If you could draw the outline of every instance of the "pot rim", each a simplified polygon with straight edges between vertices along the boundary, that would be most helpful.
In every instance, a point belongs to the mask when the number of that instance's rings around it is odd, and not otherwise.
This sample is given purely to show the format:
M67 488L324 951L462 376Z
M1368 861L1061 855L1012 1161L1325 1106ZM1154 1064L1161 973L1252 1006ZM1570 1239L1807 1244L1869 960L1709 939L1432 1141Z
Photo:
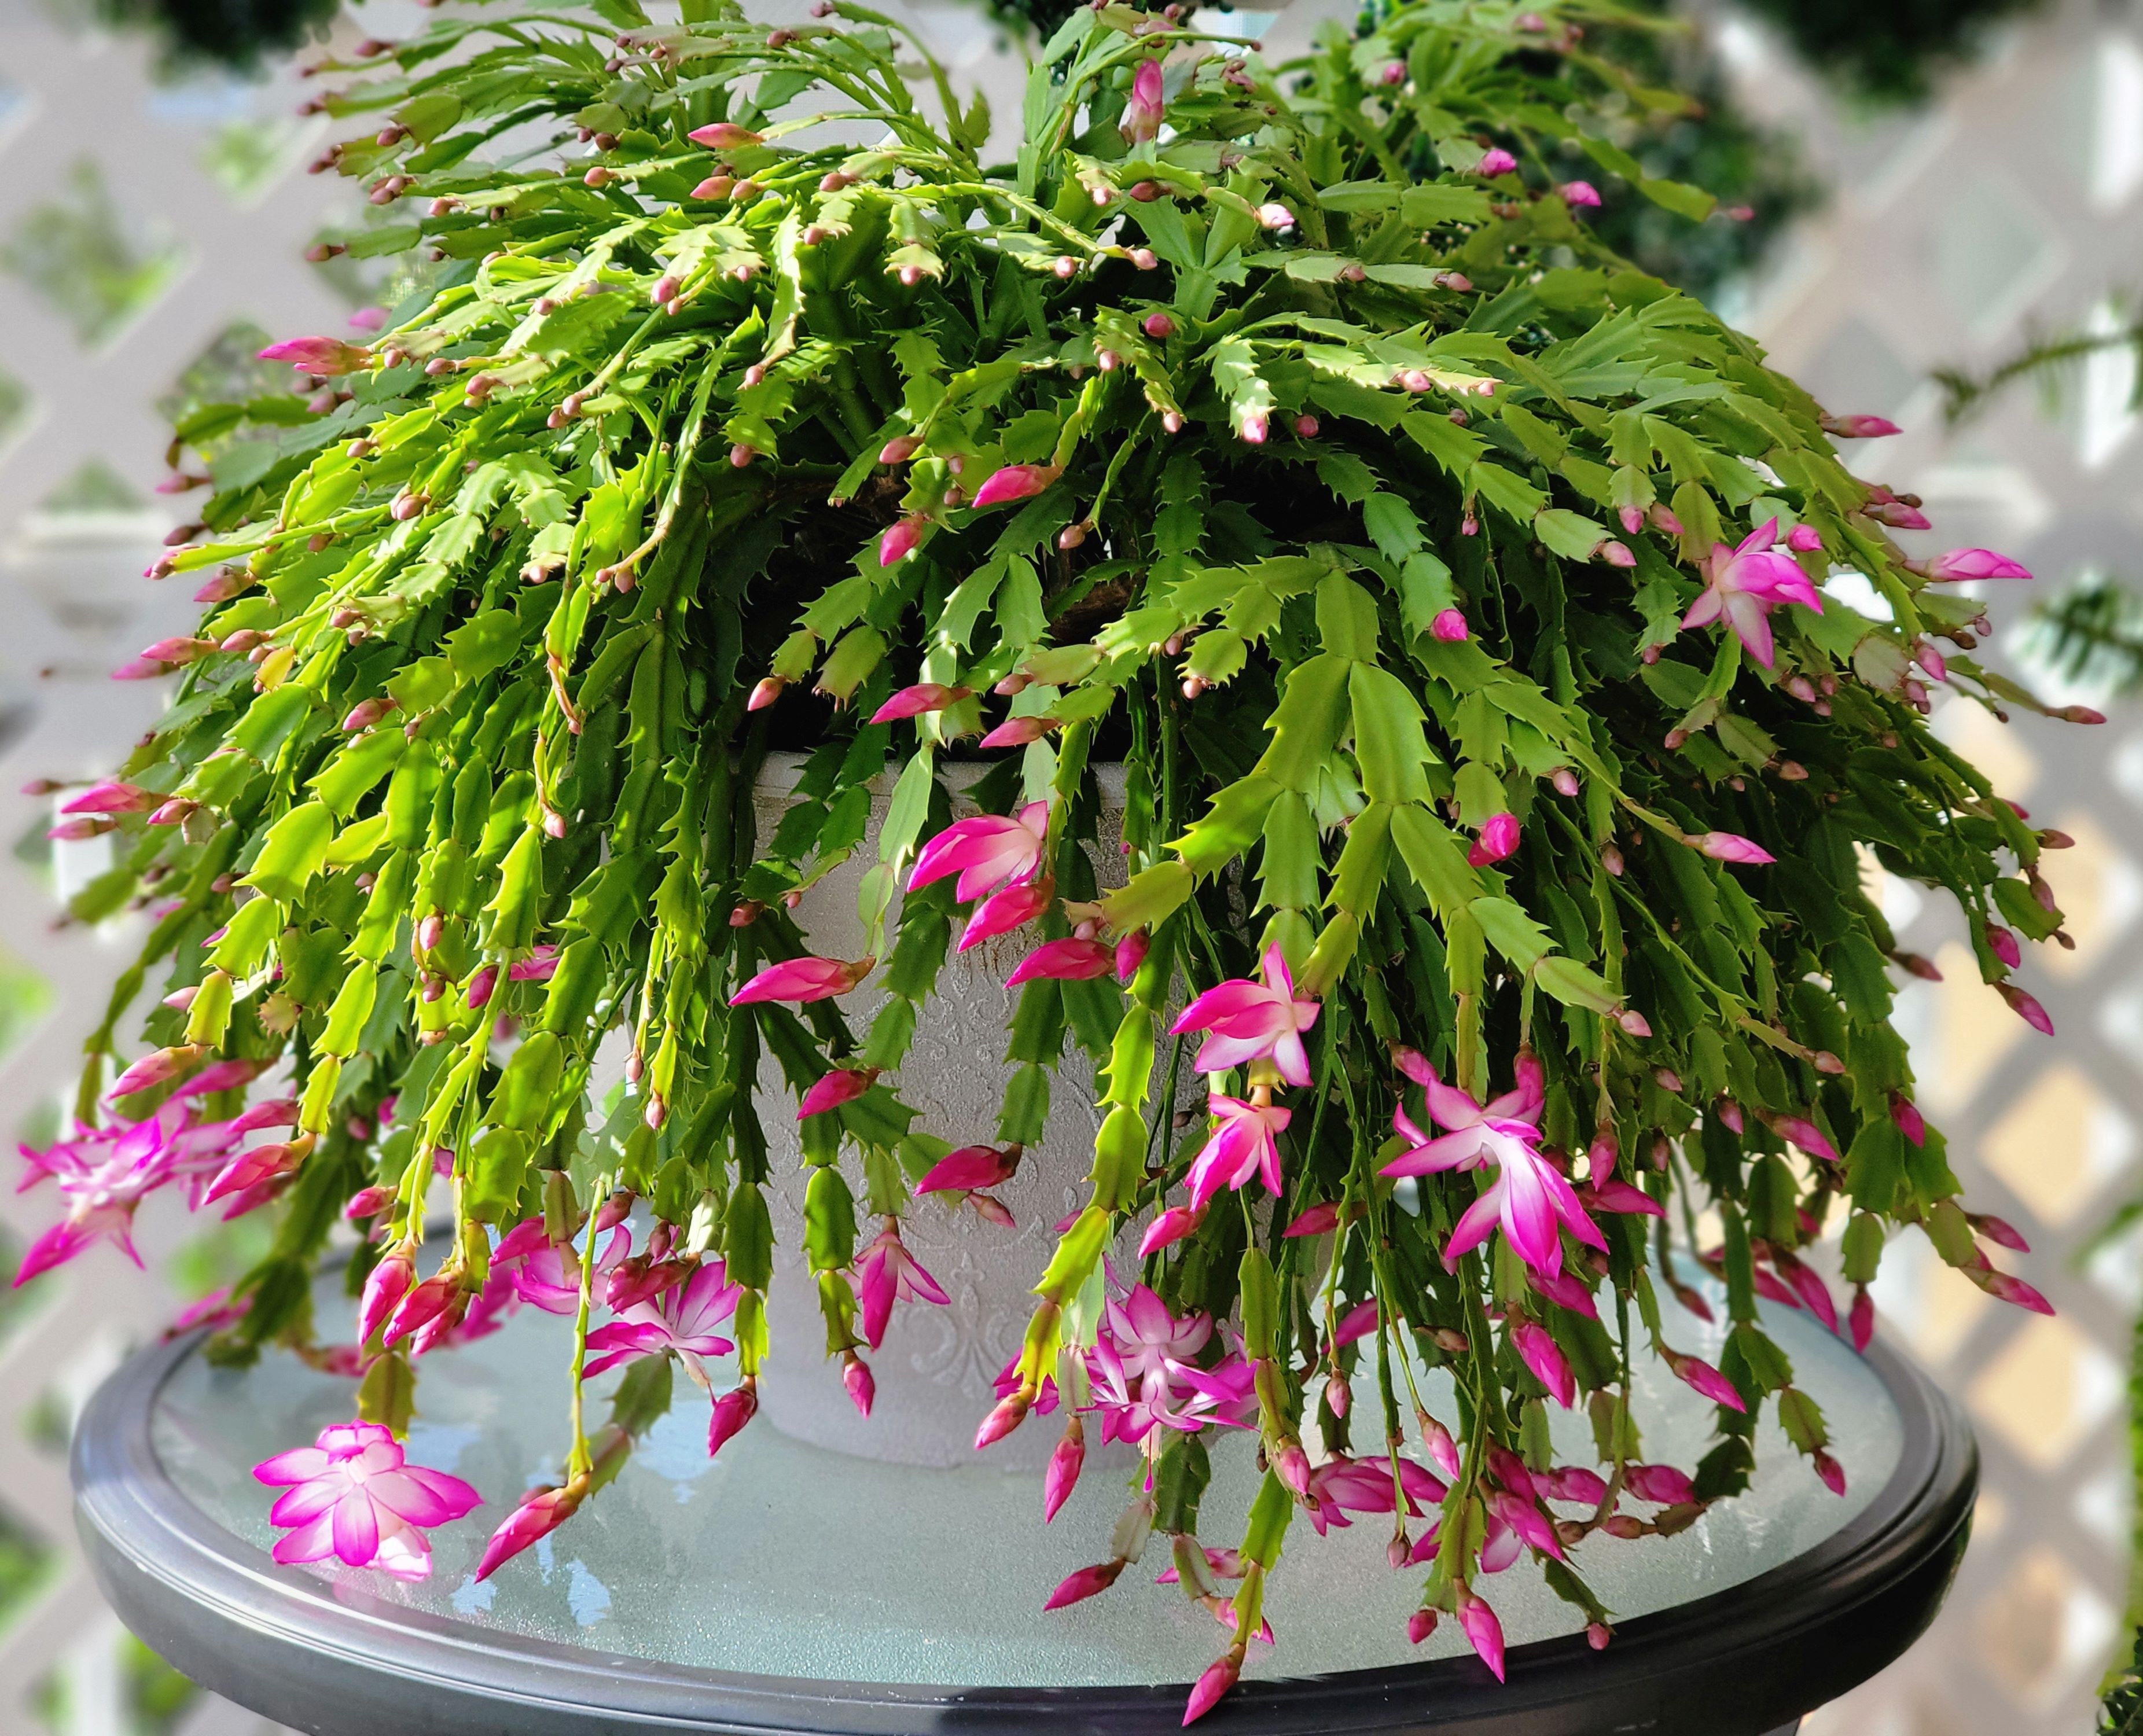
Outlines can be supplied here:
M695 1669L477 1629L283 1566L217 1525L176 1486L155 1452L151 1422L162 1384L207 1334L202 1331L138 1352L96 1392L76 1433L71 1462L78 1529L99 1586L126 1625L190 1677L242 1705L324 1736L429 1736L510 1728L517 1736L581 1736L636 1731L751 1733L751 1736L1014 1736L1041 1722L1113 1736L1164 1736L1178 1729L1186 1685L977 1688L824 1681ZM1660 1736L1753 1736L1782 1727L1872 1675L1907 1649L1932 1621L1962 1556L1977 1487L1978 1451L1961 1409L1908 1361L1878 1342L1865 1358L1900 1414L1903 1441L1896 1471L1863 1511L1814 1549L1737 1586L1620 1625L1607 1651L1595 1654L1580 1634L1512 1647L1504 1686L1470 1656L1316 1676L1245 1680L1205 1721L1215 1732L1255 1729L1266 1736L1433 1730L1441 1736L1577 1736L1636 1729Z

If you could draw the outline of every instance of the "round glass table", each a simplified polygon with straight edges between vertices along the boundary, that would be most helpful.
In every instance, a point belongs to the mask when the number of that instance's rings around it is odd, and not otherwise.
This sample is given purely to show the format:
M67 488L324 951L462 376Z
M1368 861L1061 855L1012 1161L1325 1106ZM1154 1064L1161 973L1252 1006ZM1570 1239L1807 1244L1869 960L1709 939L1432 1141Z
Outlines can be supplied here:
M180 1669L225 1697L320 1736L578 1736L653 1730L898 1736L1055 1729L1131 1736L1176 1729L1188 1684L1222 1648L1222 1630L1174 1587L1149 1583L1168 1560L1158 1546L1106 1595L1046 1615L1042 1604L1066 1573L1105 1557L1126 1472L1091 1456L1083 1485L1052 1526L1041 1523L1039 1475L878 1463L789 1440L760 1419L708 1460L705 1397L687 1382L619 1476L567 1525L481 1585L470 1577L487 1534L529 1485L556 1477L563 1452L567 1322L526 1310L492 1337L426 1359L408 1457L473 1482L489 1505L433 1536L434 1575L412 1586L369 1570L278 1566L255 1463L354 1413L354 1386L277 1353L244 1372L209 1367L193 1337L141 1352L96 1395L75 1437L77 1520L99 1580L122 1620ZM1509 1681L1497 1685L1448 1623L1418 1649L1404 1636L1423 1573L1386 1565L1388 1521L1369 1516L1319 1539L1299 1516L1266 1595L1278 1646L1255 1646L1240 1687L1205 1720L1213 1731L1463 1733L1463 1736L1766 1736L1877 1671L1931 1620L1964 1549L1977 1478L1976 1450L1959 1412L1908 1364L1878 1345L1862 1358L1802 1314L1776 1309L1765 1322L1830 1422L1849 1492L1834 1497L1767 1422L1753 1488L1671 1538L1588 1540L1576 1561L1617 1624L1602 1654L1528 1562L1482 1582L1507 1633ZM1632 1397L1647 1459L1692 1467L1710 1437L1711 1407L1651 1368ZM1209 1544L1230 1543L1254 1484L1250 1442L1220 1441L1204 1508ZM1590 1430L1581 1414L1556 1418L1560 1461L1591 1465ZM1668 1323L1675 1343L1715 1353L1717 1336L1685 1316ZM331 1283L319 1298L323 1319L349 1306Z

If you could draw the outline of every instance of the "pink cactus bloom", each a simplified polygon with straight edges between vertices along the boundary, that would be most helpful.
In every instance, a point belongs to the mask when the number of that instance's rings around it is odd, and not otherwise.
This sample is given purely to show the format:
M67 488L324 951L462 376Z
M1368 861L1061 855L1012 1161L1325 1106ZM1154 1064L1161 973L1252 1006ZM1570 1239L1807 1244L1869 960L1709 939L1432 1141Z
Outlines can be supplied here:
M554 945L538 945L532 948L527 957L512 963L507 967L507 975L509 982L547 982L556 974L560 949Z
M833 1110L862 1096L874 1084L880 1070L874 1067L831 1070L822 1076L803 1094L796 1115L799 1120Z
M1593 1319L1598 1319L1597 1305L1591 1289L1569 1269L1549 1275L1529 1269L1527 1275L1530 1286L1541 1296L1565 1309ZM1579 1195L1581 1204L1586 1199L1582 1190Z
M1289 1125L1292 1111L1275 1105L1260 1108L1247 1101L1215 1092L1209 1096L1209 1109L1218 1125L1193 1162L1188 1175L1193 1210L1202 1211L1222 1187L1238 1191L1255 1176L1261 1175L1269 1192L1278 1196L1282 1189L1276 1135Z
M583 1496L569 1488L541 1487L531 1491L488 1540L473 1578L483 1581L500 1566L563 1524L576 1511Z
M258 359L288 363L309 374L333 377L358 371L370 365L373 353L368 347L351 344L339 339L314 336L289 339L269 346L258 353Z
M807 955L778 963L760 972L730 997L730 1006L763 1002L810 1002L834 997L853 990L868 974L876 961L869 959L853 962Z
M1470 628L1463 612L1455 607L1448 607L1438 612L1430 624L1430 636L1441 642L1450 643L1463 642L1470 639Z
M856 1259L854 1270L865 1338L873 1351L881 1348L895 1299L926 1302L940 1306L949 1305L950 1298L939 1284L911 1255L899 1238L897 1226L889 1220L886 1228Z
M313 1447L291 1449L256 1465L253 1474L263 1485L285 1489L270 1511L270 1523L289 1530L270 1551L277 1562L294 1565L335 1557L351 1567L374 1567L404 1581L422 1580L433 1567L425 1530L458 1519L483 1503L476 1489L457 1477L407 1462L403 1448L386 1427L354 1421L322 1430Z
M495 1278L502 1275L519 1300L554 1314L570 1314L577 1311L581 1287L581 1254L571 1244L552 1244L541 1217L525 1221L502 1237L492 1254L492 1271ZM614 1227L597 1254L593 1277L598 1284L628 1256L631 1238L630 1228L621 1224Z
M1393 1513L1397 1504L1391 1471L1386 1461L1354 1458L1343 1453L1336 1453L1309 1474L1305 1506L1319 1536L1325 1535L1329 1528L1350 1528L1349 1514ZM1398 1460L1401 1491L1408 1515L1418 1517L1423 1505L1439 1506L1448 1492L1446 1486L1423 1466L1402 1456Z
M1715 860L1741 865L1766 865L1776 861L1774 857L1750 839L1731 833L1713 831L1704 833L1695 840L1701 853Z
M1805 573L1789 556L1771 551L1778 534L1778 521L1773 517L1731 549L1715 543L1705 565L1705 587L1680 622L1682 630L1706 626L1723 619L1754 659L1768 670L1774 665L1774 642L1768 616L1780 603L1794 601L1821 614L1823 601Z
M1007 979L1007 987L1017 986L1033 980L1092 980L1111 973L1116 968L1116 950L1097 940L1075 937L1046 942L1027 956Z
M955 1150L933 1165L915 1185L918 1194L973 1191L1002 1185L1015 1174L1021 1159L1012 1151L986 1145L975 1145Z
M978 815L957 821L928 842L920 851L908 888L912 892L958 873L955 896L963 903L1004 884L1027 880L1040 866L1047 837L1049 809L1046 802L1028 803L1014 815Z
M62 815L126 814L144 812L164 801L165 797L120 780L106 779L63 803L58 810Z
M874 725L933 714L972 695L970 689L926 681L896 690L874 714L869 720Z
M2030 580L2033 574L2020 562L1984 548L1967 548L1947 551L1926 564L1925 576L1933 582L1966 581L1984 580Z
M1529 1268L1553 1275L1562 1268L1559 1224L1586 1244L1606 1251L1606 1243L1564 1175L1537 1150L1542 1081L1537 1061L1522 1061L1516 1088L1482 1106L1467 1092L1441 1081L1424 1061L1414 1056L1406 1069L1423 1076L1430 1117L1448 1131L1432 1139L1400 1109L1394 1111L1393 1126L1409 1143L1409 1149L1382 1169L1386 1176L1415 1176L1495 1164L1498 1177L1462 1215L1444 1253L1446 1265L1454 1268L1460 1256L1485 1241L1499 1222L1514 1251Z
M1197 997L1170 1027L1172 1036L1195 1031L1209 1032L1194 1065L1207 1075L1225 1071L1263 1059L1270 1059L1286 1083L1306 1089L1312 1081L1302 1035L1314 1026L1321 1008L1318 1001L1296 998L1290 972L1279 946L1267 947L1262 962L1262 983L1237 978L1225 982Z
M902 519L886 529L881 537L878 547L878 559L881 567L895 565L914 549L928 524L928 519L919 515L912 515Z
M1521 826L1515 816L1506 812L1492 815L1482 828L1477 841L1469 848L1466 859L1473 867L1491 865L1507 858L1516 852L1521 841Z
M1504 1640L1500 1623L1490 1605L1462 1585L1458 1590L1457 1618L1462 1632L1478 1656L1499 1683L1505 1679Z
M1144 61L1134 76L1131 91L1118 126L1124 138L1135 146L1150 143L1156 137L1164 121L1163 72L1160 60Z
M1129 984L1145 962L1151 947L1151 937L1145 930L1134 930L1120 939L1116 945L1114 959L1116 972L1121 982Z
M701 126L690 131L687 136L692 141L710 151L725 151L751 147L764 143L763 135L733 122L720 121Z
M1566 204L1573 209L1596 208L1601 205L1601 195L1589 182L1576 181L1563 185L1560 191Z
M203 1051L198 1046L185 1045L158 1050L128 1066L105 1095L107 1102L146 1091L169 1081L191 1070L202 1058Z
M1509 151L1497 146L1487 151L1476 167L1476 172L1482 176L1493 177L1515 172L1518 166L1517 160Z
M1811 527L1804 523L1796 525L1788 534L1786 541L1789 548L1796 552L1804 553L1819 551L1823 546L1820 534Z
M1377 1330L1380 1318L1379 1309L1374 1299L1369 1298L1357 1303L1339 1318L1332 1333L1332 1346L1336 1349L1359 1341Z
M241 1196L225 1217L234 1218L266 1200L269 1185L294 1175L315 1143L311 1135L302 1135L292 1140L258 1145L233 1158L208 1184L200 1197L204 1204L233 1195Z
M1039 496L1055 482L1061 472L1059 467L1049 465L1021 464L1002 467L984 480L977 491L971 504L978 509Z
M963 929L955 950L963 952L985 941L1019 928L1046 914L1055 901L1054 884L1046 878L1038 882L1012 884L990 895L977 906Z
M1663 1204L1633 1185L1611 1179L1578 1190L1580 1199L1589 1209L1613 1214L1637 1214L1665 1218L1667 1213Z
M1253 1372L1240 1357L1230 1357L1210 1370L1199 1368L1191 1361L1210 1340L1215 1328L1210 1317L1200 1312L1175 1318L1153 1291L1139 1284L1122 1300L1108 1302L1088 1363L1095 1405L1102 1421L1102 1440L1137 1443L1158 1426L1193 1433L1210 1424L1245 1427L1257 1415Z
M1560 1407L1568 1410L1574 1404L1576 1394L1575 1376L1566 1357L1547 1329L1533 1321L1521 1319L1512 1328L1512 1341L1527 1367L1544 1385Z
M623 1310L617 1319L595 1329L588 1335L586 1348L592 1358L583 1372L590 1378L614 1367L646 1357L671 1353L703 1358L725 1354L735 1347L712 1329L734 1314L743 1288L727 1281L725 1262L718 1259L702 1263L683 1283L669 1288L656 1300L639 1302Z

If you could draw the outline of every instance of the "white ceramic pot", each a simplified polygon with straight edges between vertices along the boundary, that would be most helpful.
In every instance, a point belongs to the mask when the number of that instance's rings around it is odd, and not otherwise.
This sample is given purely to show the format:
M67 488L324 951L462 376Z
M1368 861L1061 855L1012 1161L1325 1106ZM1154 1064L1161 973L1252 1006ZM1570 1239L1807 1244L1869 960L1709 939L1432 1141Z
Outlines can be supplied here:
M837 1361L826 1360L816 1286L801 1249L804 1170L788 1089L770 1059L760 1075L777 1250L768 1312L773 1349L759 1387L764 1421L813 1445L882 1461L935 1466L977 1463L973 1437L996 1397L992 1382L1019 1348L1059 1221L1084 1204L1098 1115L1086 1058L1072 1056L1056 1076L1044 1136L997 1194L1017 1219L1010 1231L933 1197L917 1199L900 1225L903 1243L949 1296L949 1306L898 1302L880 1349L866 1352L878 1388L872 1416L862 1418L847 1396ZM993 1142L1002 1091L1013 1068L1002 1060L1016 994L1004 980L1037 942L1030 929L949 954L896 1080L903 1100L919 1111L915 1128L958 1145ZM861 956L864 938L855 903L862 876L877 860L877 840L892 786L888 777L875 795L868 833L849 860L806 893L795 913L814 952L845 959ZM755 794L760 838L767 838L789 805L801 755L770 756ZM1046 1461L1059 1431L1046 1418L992 1447L985 1462L1007 1470L1035 1470ZM1120 834L1123 794L1120 767L1101 766L1102 838ZM841 1004L859 1040L883 997L866 987ZM958 795L988 768L958 763L940 771L955 792L955 815L977 811ZM1111 847L1099 853L1095 868L1104 886L1123 883L1121 855ZM878 1220L859 1216L859 1247L878 1234Z

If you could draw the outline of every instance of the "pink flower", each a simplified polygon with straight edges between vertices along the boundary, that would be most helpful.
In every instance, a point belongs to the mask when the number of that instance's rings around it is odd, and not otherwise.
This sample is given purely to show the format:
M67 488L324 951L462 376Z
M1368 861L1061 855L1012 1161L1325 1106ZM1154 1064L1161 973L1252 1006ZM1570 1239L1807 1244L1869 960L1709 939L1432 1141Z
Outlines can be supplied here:
M701 126L689 132L687 136L692 141L710 151L724 151L751 147L765 143L762 135L733 122L720 121Z
M878 548L879 564L883 567L894 565L913 551L919 542L923 532L928 527L928 519L918 515L912 515L900 520L885 530L880 539Z
M1290 972L1278 945L1267 947L1262 962L1263 984L1238 978L1225 982L1197 997L1170 1029L1173 1036L1195 1031L1210 1031L1194 1064L1200 1071L1213 1075L1262 1059L1271 1059L1284 1081L1299 1087L1308 1087L1312 1081L1301 1034L1314 1026L1320 1009L1317 1001L1295 998Z
M1680 621L1683 630L1708 625L1723 618L1753 656L1768 670L1774 664L1774 652L1768 615L1782 602L1798 602L1822 613L1822 601L1799 565L1787 556L1771 552L1779 529L1774 517L1753 532L1732 550L1715 543L1705 565L1706 586Z
M483 1503L474 1488L456 1477L406 1462L403 1448L384 1426L354 1422L322 1430L313 1447L292 1449L258 1464L253 1474L263 1484L287 1490L270 1509L270 1523L290 1530L271 1550L275 1560L289 1565L334 1557L353 1567L376 1567L404 1580L423 1580L432 1570L429 1548L423 1531L458 1519Z
M481 1582L500 1566L563 1524L577 1510L586 1492L568 1487L540 1487L531 1491L489 1539L473 1577Z
M809 956L779 962L757 973L730 998L730 1006L761 1002L809 1002L834 997L851 991L869 972L876 962L869 959L853 962Z
M38 1151L25 1145L17 1148L32 1172L22 1185L27 1189L50 1175L67 1205L67 1217L37 1239L25 1254L13 1281L17 1288L40 1274L71 1259L100 1239L108 1240L140 1265L130 1234L133 1217L141 1199L176 1180L186 1180L196 1188L215 1171L242 1133L264 1123L213 1123L195 1127L187 1106L175 1098L145 1120L100 1129L78 1126L75 1135Z
M107 779L95 784L62 804L58 811L64 815L125 814L145 811L161 803L166 798L122 781Z
M271 345L258 353L258 359L289 363L309 373L324 376L344 375L369 366L373 354L369 348L326 337L307 337L285 340Z
M1458 1589L1458 1620L1470 1645L1498 1682L1505 1680L1504 1640L1500 1624L1490 1605L1462 1585Z
M983 814L955 822L923 846L909 883L911 893L956 873L960 876L955 889L956 898L964 903L1006 883L1027 881L1040 865L1047 837L1049 809L1047 803L1029 803L1012 816Z
M1467 1092L1443 1082L1422 1062L1429 1115L1447 1132L1429 1138L1400 1109L1394 1111L1393 1127L1409 1141L1409 1149L1381 1170L1387 1176L1409 1176L1497 1165L1498 1177L1462 1214L1444 1253L1446 1266L1454 1268L1460 1256L1484 1242L1499 1222L1512 1248L1528 1267L1552 1275L1561 1270L1562 1258L1558 1224L1590 1246L1606 1251L1606 1243L1566 1180L1537 1149L1542 1084L1537 1063L1522 1064L1517 1088L1482 1106Z
M1521 1319L1512 1328L1512 1339L1521 1358L1562 1408L1571 1409L1576 1397L1575 1376L1565 1356L1547 1329L1532 1320Z
M1986 580L2031 580L2032 572L2015 560L1984 548L1968 548L1950 551L1926 563L1925 576L1930 581L1938 582Z
M921 1300L944 1307L951 1300L934 1279L912 1257L899 1238L897 1226L889 1219L886 1227L855 1260L856 1288L861 1305L864 1336L873 1351L881 1347L895 1299Z
M1055 900L1053 883L1047 879L1037 883L1015 883L992 893L978 905L963 929L956 950L963 952L982 942L1022 927L1046 913Z
M551 1313L570 1314L577 1311L582 1279L580 1252L569 1242L556 1244L550 1240L543 1220L539 1216L523 1222L502 1237L492 1256L492 1274L510 1284L517 1298ZM596 1259L592 1278L599 1282L624 1261L629 1251L632 1233L621 1224L612 1228Z
M1158 59L1143 62L1134 76L1131 95L1126 102L1118 126L1123 136L1134 146L1149 144L1157 135L1164 119L1163 77L1161 64Z
M1476 172L1482 176L1493 177L1513 172L1518 168L1517 161L1511 152L1497 146L1486 151L1476 166Z
M971 503L977 509L1037 496L1052 485L1061 473L1060 467L1028 464L1002 466L980 485Z
M1349 1528L1348 1513L1391 1513L1397 1505L1391 1472L1384 1461L1354 1458L1344 1453L1336 1453L1309 1474L1305 1505L1313 1524L1320 1536L1330 1527ZM1417 1462L1402 1457L1398 1462L1403 1494L1408 1515L1418 1515L1422 1508L1416 1503L1440 1504L1448 1492L1444 1484Z
M1589 182L1575 181L1563 185L1560 191L1566 205L1574 209L1596 208L1601 204L1601 195Z
M1745 1412L1745 1404L1738 1391L1717 1368L1697 1358L1669 1351L1665 1354L1671 1372L1707 1399L1737 1412Z
M1262 1175L1269 1191L1276 1195L1282 1192L1276 1135L1289 1124L1292 1111L1280 1106L1258 1107L1246 1101L1215 1092L1209 1096L1209 1108L1219 1124L1194 1161L1188 1175L1192 1209L1201 1212L1222 1187L1238 1191L1255 1175Z
M1430 629L1431 636L1441 642L1450 643L1462 642L1470 638L1470 630L1464 614L1457 607L1448 607L1439 611L1432 621Z
M1517 850L1521 838L1521 826L1515 816L1506 812L1492 815L1482 826L1476 843L1468 848L1467 861L1474 867L1490 865L1507 858Z
M617 1319L592 1331L586 1345L593 1358L583 1372L590 1379L613 1367L648 1356L674 1352L695 1357L720 1356L734 1348L731 1342L716 1334L712 1328L734 1314L742 1288L727 1281L725 1262L717 1259L701 1264L684 1283L671 1287L656 1300L640 1302L623 1310Z
M1116 967L1116 950L1097 940L1076 937L1047 942L1028 955L1007 979L1007 987L1037 979L1065 980L1091 980L1110 973Z
M830 1111L863 1096L875 1081L880 1069L869 1067L832 1070L821 1076L804 1094L799 1104L797 1120Z
M874 725L934 713L972 695L968 689L927 682L905 687L893 693L874 713L869 720Z

